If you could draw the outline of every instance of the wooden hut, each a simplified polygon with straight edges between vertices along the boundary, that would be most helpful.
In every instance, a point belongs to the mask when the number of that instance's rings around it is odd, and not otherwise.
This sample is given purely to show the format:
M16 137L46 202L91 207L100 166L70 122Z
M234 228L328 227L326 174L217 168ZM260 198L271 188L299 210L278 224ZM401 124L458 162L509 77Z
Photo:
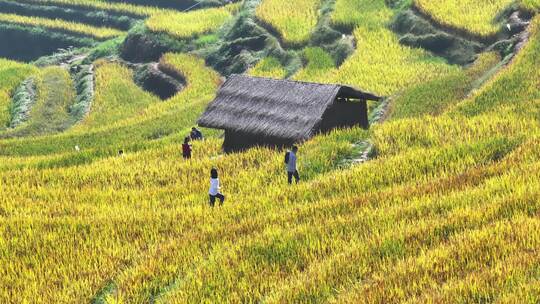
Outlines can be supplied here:
M319 133L329 131L335 128L358 126L365 128L369 126L366 100L379 101L380 97L343 85L313 83L253 77L242 75L231 75L220 89L215 100L208 107L198 122L199 126L225 130L224 150L228 152L243 150L256 145L284 147L306 140Z

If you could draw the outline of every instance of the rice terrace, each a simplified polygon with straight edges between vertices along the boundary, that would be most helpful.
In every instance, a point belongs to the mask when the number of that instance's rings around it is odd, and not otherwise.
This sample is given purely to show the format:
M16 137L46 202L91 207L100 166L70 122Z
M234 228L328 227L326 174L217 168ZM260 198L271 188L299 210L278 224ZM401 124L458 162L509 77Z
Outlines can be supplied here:
M540 0L4 0L0 0L0 303L540 303Z

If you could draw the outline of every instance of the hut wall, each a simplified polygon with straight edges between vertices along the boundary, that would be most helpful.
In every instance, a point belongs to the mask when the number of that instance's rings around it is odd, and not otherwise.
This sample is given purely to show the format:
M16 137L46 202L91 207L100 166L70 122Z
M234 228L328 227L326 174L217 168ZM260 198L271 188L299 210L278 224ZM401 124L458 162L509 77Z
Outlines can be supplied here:
M293 145L294 141L275 137L261 136L249 134L247 133L228 130L225 130L225 138L223 146L224 151L228 153L233 152L238 152L257 146L266 146L274 148L281 148Z
M365 129L369 129L369 123L367 111L367 103L364 101L335 101L325 113L319 128L319 132L327 132L333 130L331 129L359 126Z

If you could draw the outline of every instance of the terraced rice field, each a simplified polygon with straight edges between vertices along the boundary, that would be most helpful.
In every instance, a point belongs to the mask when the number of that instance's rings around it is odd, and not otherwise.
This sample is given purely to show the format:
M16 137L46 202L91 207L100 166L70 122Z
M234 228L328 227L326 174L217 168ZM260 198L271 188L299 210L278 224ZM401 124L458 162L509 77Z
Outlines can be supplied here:
M116 14L126 14L135 16L146 19L146 24L150 30L157 32L163 32L179 38L189 38L193 36L206 33L215 30L231 17L231 14L235 12L239 4L233 4L219 8L213 8L183 12L178 10L158 8L150 5L146 6L124 3L120 3L86 0L71 1L57 0L46 1L36 0L29 0L26 5L43 5L43 3L48 3L61 6L66 5L73 10L81 9L86 10L99 10ZM76 22L54 18L51 19L31 16L25 16L13 14L4 14L0 13L0 22L5 22L38 27L43 27L47 29L63 31L77 35L88 36L102 40L125 34L124 32L114 28L104 27L98 27Z
M212 8L208 9L198 10L193 12L181 13L170 11L153 15L147 20L146 24L151 31L158 32L163 32L179 38L190 38L194 36L208 33L216 30L232 17L232 16L229 10L225 8Z
M0 58L0 303L219 303L224 302L309 303L417 303L540 302L540 257L540 90L540 16L532 16L527 42L511 60L494 51L483 52L471 66L456 66L426 50L403 45L390 27L393 17L408 6L389 6L383 1L337 0L326 20L318 12L319 2L309 1L310 14L277 10L277 1L248 2L257 8L251 12L241 3L186 12L135 4L92 0L29 0L24 2L55 6L96 8L140 18L142 22L106 41L84 48L67 49L28 64ZM300 144L299 161L302 184L286 186L282 151L262 147L232 154L222 153L222 131L204 130L206 140L194 143L194 158L186 161L181 158L181 143L224 79L208 59L216 49L240 62L254 53L265 57L246 69L251 75L348 84L389 97L384 119L368 129L339 129ZM183 81L183 88L165 101L145 90L137 78L146 64L158 65L162 73ZM144 62L130 62L122 57L125 34L129 39L142 38L179 48L175 51L167 50ZM310 45L317 23L339 33L336 42L352 41L353 52L338 64L334 48L326 44ZM207 192L209 170L217 166L227 200L222 208L209 208ZM426 9L426 13L456 27L459 10L446 1L446 9ZM480 36L491 18L506 7L494 4L481 12L485 16L471 30ZM16 105L15 92L36 93L26 116ZM361 152L357 146L367 141L375 147L366 163L352 165ZM279 44L272 44L261 18L280 31ZM74 106L87 102L90 108L79 118ZM240 25L255 36L238 37ZM70 20L58 20L62 34ZM37 23L19 23L22 28L34 28ZM302 66L290 68L295 55ZM47 19L23 14L15 18ZM467 13L473 14L480 7L474 4ZM302 23L298 32L289 22ZM40 24L54 34L58 29ZM521 3L534 8L534 0ZM200 47L201 36L209 42Z
M388 95L418 83L441 76L454 71L456 67L450 66L443 62L420 50L402 46L391 32L383 29L373 31L358 27L354 34L358 41L363 47L350 57L334 75L331 81L359 86L382 95Z
M266 0L257 8L257 17L268 26L274 28L279 34L285 43L292 45L303 45L308 41L317 23L318 17L318 10L321 4L321 0L302 0L298 1Z
M250 75L254 76L271 78L278 79L282 79L286 77L287 71L283 67L277 58L273 57L268 57L256 63L258 64L252 68L249 72Z
M101 9L113 11L122 13L133 14L144 16L151 16L152 14L159 13L163 12L164 10L151 5L136 5L134 1L117 2L113 2L98 0L28 0L28 2L38 4L51 4L70 7L78 7L94 9Z
M294 75L294 78L300 80L315 79L319 79L321 80L329 74L329 72L335 68L335 63L333 58L326 52L320 48L306 48L303 55L304 59L307 63L304 68Z
M0 59L0 129L5 128L8 124L10 116L10 106L11 100L10 96L15 89L25 78L37 70L31 66L8 60Z
M424 13L443 25L465 31L482 38L490 38L498 33L503 25L499 15L516 3L516 1L505 0L487 1L453 1L455 0L439 1L415 0L414 3L417 8ZM527 0L523 1L517 1L518 5L522 6L528 10L538 10L540 3L536 0Z
M71 120L68 111L69 104L75 99L75 94L72 81L69 74L66 70L56 67L48 67L39 72L34 79L34 83L36 95L30 110L28 112L28 117L15 128L7 131L2 136L12 137L13 136L35 136L64 131L71 125Z
M354 53L338 68L328 68L332 66L327 63L322 72L303 73L297 77L298 79L330 83L343 83L363 88L381 95L390 95L418 83L442 76L456 71L457 67L448 65L443 61L420 49L413 49L400 44L397 36L385 27L392 15L392 11L381 3L377 4L370 2L369 6L377 13L369 18L361 18L348 20L356 27L353 33L358 47ZM338 20L340 12L337 8L332 20ZM364 7L359 7L360 14L369 14ZM326 59L318 59L319 63ZM335 6L343 5L338 2ZM347 10L353 10L350 6Z
M477 1L430 1L416 0L415 4L418 9L431 16L436 20L447 26L469 31L475 35L486 38L496 35L502 26L502 22L496 22L497 15L515 2L506 0L481 2Z
M385 7L384 1L375 0L377 1L362 0L358 1L354 0L336 0L335 9L332 15L332 21L336 26L352 30L360 24L369 28L379 28L383 22L387 22L392 14L391 10L386 5Z
M0 14L0 22L4 22L18 24L22 25L44 27L49 29L65 31L71 33L91 36L101 40L115 37L123 34L122 32L114 29L94 27L83 24L63 21L61 20L54 20L43 18L22 16L11 14Z

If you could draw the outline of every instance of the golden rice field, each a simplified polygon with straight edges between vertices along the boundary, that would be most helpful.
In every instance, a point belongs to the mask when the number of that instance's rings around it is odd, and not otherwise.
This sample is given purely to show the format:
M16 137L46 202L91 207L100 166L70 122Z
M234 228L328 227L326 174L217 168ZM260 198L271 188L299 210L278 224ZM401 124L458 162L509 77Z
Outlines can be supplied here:
M232 17L229 9L225 8L212 8L208 9L198 10L192 12L182 13L174 11L168 11L152 15L146 22L146 24L151 31L168 33L173 36L181 38L190 38L190 37L215 31L229 19Z
M130 83L128 79L119 79L113 78L126 71L116 65L107 65L103 72L110 71L116 69L116 73L104 74L102 80L95 85L101 88L96 97L96 103L105 106L105 102L115 100L116 105L106 104L109 109L107 125L101 125L93 121L91 112L81 124L63 133L47 137L13 139L0 141L1 154L7 156L36 156L51 155L52 163L65 161L63 155L68 154L65 158L69 159L75 156L74 162L91 160L97 156L105 156L115 152L119 149L145 149L154 145L161 146L170 140L173 133L180 132L187 132L192 126L208 102L212 99L221 80L216 72L206 67L203 60L190 55L180 54L165 54L162 60L163 64L184 74L188 81L186 88L167 102L155 102L155 97L148 95L139 88ZM132 112L132 116L126 116L121 104L128 105L133 101L132 96L137 96L143 100L138 100L149 105ZM79 145L83 149L82 153L73 155L75 145ZM125 90L120 90L112 84L116 84ZM85 128L86 124L91 125L91 129Z
M415 0L415 5L419 10L428 15L441 24L454 28L467 31L474 35L484 38L490 38L498 33L502 26L502 22L496 22L496 18L499 13L516 1L505 0L487 1L437 1Z
M503 25L501 22L497 22L497 17L500 12L516 2L508 0L486 1L438 1L415 0L414 3L417 8L425 14L429 15L436 21L446 26L469 32L474 35L484 38L490 38L498 33ZM537 0L521 0L517 3L526 10L537 11L540 7L540 2Z
M499 107L512 108L524 115L537 115L537 109L534 105L540 97L540 93L538 87L540 76L540 71L536 68L540 63L540 41L536 38L540 33L539 26L540 22L539 18L535 18L531 30L531 34L533 38L526 46L526 51L522 52L507 69L505 73L499 73L481 88L475 91L466 99L461 102L452 110L458 113L471 116L484 112L492 112L497 111Z
M112 38L124 34L123 32L115 29L104 27L96 27L80 23L70 22L59 19L51 19L36 17L30 17L13 14L6 14L0 13L0 22L11 23L28 26L42 27L53 30L59 30L71 33L89 36L102 40Z
M318 17L318 10L321 4L321 0L299 0L295 1L273 0L265 0L257 7L256 15L263 23L277 31L284 43L294 46L300 46L308 42L312 32L317 23Z
M332 63L328 63L331 58L324 54L310 54L320 63L327 62L320 67L309 71L301 71L294 77L299 80L314 81L328 83L343 83L351 85L382 95L390 95L416 84L456 72L458 68L448 64L421 49L408 47L400 44L397 36L385 27L394 13L389 9L384 7L383 1L362 1L354 3L346 0L336 2L336 9L332 17L333 22L343 27L355 27L353 34L358 46L355 52L338 68L332 67ZM360 14L356 17L347 19L347 23L339 22L340 18L345 18L345 14L352 11Z
M376 28L380 28L381 24L387 22L392 15L392 11L387 7L385 5L384 1L377 0L373 1L369 0L336 0L334 12L332 14L332 21L335 26L349 30L354 30L354 28L360 24L370 29Z
M74 85L69 74L65 69L58 67L46 67L36 75L36 90L37 92L36 101L29 113L28 121L13 130L8 130L6 134L14 133L18 133L19 135L34 136L63 131L69 122L69 118L68 107L75 98Z
M390 97L388 118L366 130L351 128L322 134L300 145L299 164L302 181L299 185L287 186L282 152L263 147L232 154L222 153L222 132L204 129L206 140L193 143L193 160L181 159L181 142L216 93L224 78L196 54L166 52L159 60L159 67L186 79L186 88L164 101L136 84L132 66L106 56L93 62L94 93L89 112L78 122L69 121L78 85L69 69L59 66L42 67L0 59L0 303L512 303L540 303L540 80L540 15L533 18L528 42L510 63L491 73L501 60L499 53L483 53L472 66L458 67L424 50L400 45L399 38L387 26L397 11L378 1L337 0L330 19L334 26L352 31L356 50L338 67L331 54L315 44L295 50L303 65L292 76L279 58L270 55L248 70L250 75L347 84ZM67 4L129 12L149 16L145 23L154 30L186 39L215 32L238 12L236 5L182 13L145 6L96 0L39 0L43 3ZM282 40L296 47L304 46L318 20L319 1L304 1L305 10L285 9L293 3L264 0L255 14L280 32ZM16 88L28 77L35 77L37 98L26 123L9 130L11 98ZM217 166L226 199L224 207L208 207L209 170ZM375 147L371 159L361 164L350 162L359 155L358 142L369 141ZM498 14L493 1L481 11L475 2L467 13ZM459 7L440 16L447 22L455 22ZM523 0L522 4L533 8L537 0Z
M449 65L443 61L420 49L414 49L400 44L397 37L389 30L381 28L372 30L359 26L354 33L358 44L362 46L338 68L327 65L316 72L310 72L300 71L296 79L310 81L314 81L326 83L342 83L352 85L382 95L390 95L413 85L449 74L458 71L457 67Z
M456 66L451 66L420 49L414 49L401 45L393 33L385 29L369 30L359 26L354 33L359 45L362 45L338 70L331 74L333 82L348 83L382 95L388 95L415 84L444 75L456 70Z
M96 9L101 9L108 10L116 12L134 14L144 16L149 16L153 14L162 12L164 10L162 9L151 6L143 6L129 3L128 1L122 2L113 2L98 0L28 0L29 2L34 3L43 4L66 5L85 8Z
M10 111L11 95L15 88L28 76L35 72L36 68L32 66L0 58L0 131L7 126L10 116Z
M287 75L287 71L283 67L277 58L273 57L267 57L260 61L249 71L249 75L260 77L264 77L278 79L284 79Z
M102 126L108 126L122 120L133 116L139 113L151 104L158 102L159 98L137 87L133 82L133 72L127 68L117 63L96 62L96 92L90 113L80 122L76 129L90 129Z
M30 3L41 4L46 3L58 5L66 5L86 9L98 9L118 13L126 13L146 17L145 24L151 31L168 34L180 38L189 38L217 30L224 23L231 18L234 13L238 10L239 4L232 4L222 7L197 10L193 10L188 12L182 12L171 9L165 9L149 6L138 5L126 3L117 3L94 0L78 0L74 1L56 0L30 0ZM30 26L42 27L53 30L57 30L74 34L88 36L103 40L125 34L124 32L116 29L104 27L97 27L81 23L73 22L60 19L52 19L37 17L12 14L4 14L0 13L0 22L19 24Z
M295 74L293 78L298 80L317 79L323 79L327 76L329 72L335 68L335 63L333 58L326 52L320 48L306 48L303 53L303 58L306 63L304 68L299 71Z
M481 54L473 65L464 69L454 71L445 76L421 83L413 88L405 91L399 98L399 101L394 104L391 109L391 119L398 119L406 117L415 117L424 116L425 114L438 115L456 106L459 101L471 94L471 90L478 85L478 79L486 73L502 59L495 51Z

